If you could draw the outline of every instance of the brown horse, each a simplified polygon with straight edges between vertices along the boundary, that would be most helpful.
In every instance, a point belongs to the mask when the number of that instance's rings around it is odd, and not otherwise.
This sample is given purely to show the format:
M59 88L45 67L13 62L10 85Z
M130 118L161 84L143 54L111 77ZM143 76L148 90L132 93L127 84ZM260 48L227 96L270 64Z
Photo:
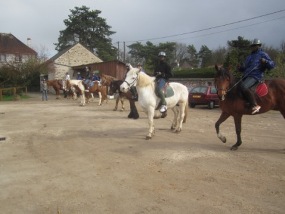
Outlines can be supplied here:
M63 87L63 83L62 80L56 79L52 79L54 80L47 80L47 85L53 87L54 91L55 89L56 95L56 99L60 99L60 90L62 90L64 94L64 97L66 97L66 91Z
M83 83L86 89L87 88L89 89L86 91L85 92L87 100L88 103L91 96L91 93L98 93L99 95L99 101L98 105L102 105L102 104L106 99L106 103L108 101L107 98L107 86L101 84L97 81L95 81L93 82L93 86L89 87L87 87L87 86L84 82L83 80Z
M132 95L130 91L129 91L126 93L121 92L120 89L120 85L125 81L121 80L112 80L110 84L109 93L107 94L112 95L117 92L119 93L119 95L116 100L116 105L114 110L117 110L118 106L118 103L120 99L123 107L123 102L122 100L124 97L129 100L130 106L130 112L128 116L128 118L138 119L139 117L139 115L136 107L135 102L132 98Z
M109 75L103 74L100 75L101 83L101 84L106 86L110 86L110 85L113 80L117 80L118 79L114 77Z
M215 85L217 89L220 100L220 107L222 112L218 120L215 124L215 128L219 139L224 143L226 143L226 137L221 134L219 128L221 124L231 116L233 116L234 120L237 138L237 142L231 148L231 150L237 150L242 143L241 136L241 123L243 115L252 115L252 109L245 100L240 93L239 86L238 82L234 80L231 72L227 69L220 67L216 65L215 67L217 71L215 77ZM264 93L263 96L258 96L256 94L257 103L262 107L258 113L264 113L270 110L279 110L285 119L285 79L273 79L271 80L266 80L265 83L268 89L268 93Z

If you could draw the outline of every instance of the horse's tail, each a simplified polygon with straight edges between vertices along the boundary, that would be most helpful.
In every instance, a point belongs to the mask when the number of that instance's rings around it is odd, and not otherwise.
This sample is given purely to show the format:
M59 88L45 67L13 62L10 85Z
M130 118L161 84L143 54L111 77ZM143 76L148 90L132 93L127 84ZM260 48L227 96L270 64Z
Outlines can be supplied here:
M185 114L184 113L183 123L186 123L186 121L188 114L188 101L187 101L185 106L185 110L184 112Z

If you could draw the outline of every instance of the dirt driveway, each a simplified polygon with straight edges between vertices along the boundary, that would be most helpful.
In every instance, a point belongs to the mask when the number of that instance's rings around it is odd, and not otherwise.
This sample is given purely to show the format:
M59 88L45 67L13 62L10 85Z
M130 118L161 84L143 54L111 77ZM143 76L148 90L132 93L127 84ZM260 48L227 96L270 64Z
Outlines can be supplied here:
M147 133L147 122L146 115L140 111L140 120L127 119L128 112L113 111L114 101L112 100L102 106L97 106L97 101L84 107L79 107L78 102L70 100L56 100L51 95L49 101L42 102L39 95L35 95L27 101L0 102L0 137L6 137L6 140L0 141L0 213L40 214L103 213L205 213L230 214L239 213L285 213L285 121L279 112L271 112L261 115L243 117L243 145L235 152L228 150L235 142L233 119L229 119L221 127L222 132L228 137L228 143L222 144L215 135L214 124L220 113L219 109L210 110L204 107L190 108L188 120L180 134L170 133L171 113L164 119L155 120L156 134L152 140L144 140Z

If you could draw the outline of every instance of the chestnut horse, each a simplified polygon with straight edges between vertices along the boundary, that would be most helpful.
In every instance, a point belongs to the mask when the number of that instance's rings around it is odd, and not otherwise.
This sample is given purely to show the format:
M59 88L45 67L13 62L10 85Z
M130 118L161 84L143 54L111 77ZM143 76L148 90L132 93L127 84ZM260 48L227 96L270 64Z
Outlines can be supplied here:
M119 93L119 94L116 100L116 104L114 110L115 111L116 111L118 107L118 103L121 99L122 107L123 110L124 108L124 103L123 99L125 98L129 100L130 106L130 112L128 116L128 118L138 119L139 117L139 115L136 107L135 102L132 98L132 95L130 91L124 93L120 91L120 85L125 81L121 80L114 80L112 81L111 81L109 90L108 94L111 95L115 94L116 92Z
M98 105L102 105L102 104L106 99L106 103L108 101L107 98L107 86L100 84L99 81L94 81L92 86L90 87L89 87L88 91L85 91L87 100L88 103L91 95L91 94L98 93L99 97L99 101ZM86 89L87 88L88 88L84 82L83 83Z
M239 82L235 81L233 77L231 72L227 69L220 67L216 65L215 85L217 89L220 100L220 107L222 112L218 120L215 124L215 128L219 139L224 143L226 143L226 137L220 133L220 125L232 115L234 119L236 133L237 137L237 141L231 148L231 150L237 150L242 143L241 136L241 124L243 115L252 115L252 110L247 103L240 93L239 86ZM255 95L258 104L261 108L258 114L264 113L270 110L279 110L285 119L285 79L273 79L271 80L265 80L266 87L264 84L265 90L267 85L268 92L261 94L264 96L260 96Z
M62 90L64 94L64 98L65 97L67 96L66 91L63 87L63 85L62 80L56 79L52 79L54 80L47 80L47 85L53 87L54 91L55 89L56 95L56 99L60 99L60 90Z
M118 80L114 77L109 75L103 74L100 75L101 83L101 84L106 86L110 86L110 85L113 80Z

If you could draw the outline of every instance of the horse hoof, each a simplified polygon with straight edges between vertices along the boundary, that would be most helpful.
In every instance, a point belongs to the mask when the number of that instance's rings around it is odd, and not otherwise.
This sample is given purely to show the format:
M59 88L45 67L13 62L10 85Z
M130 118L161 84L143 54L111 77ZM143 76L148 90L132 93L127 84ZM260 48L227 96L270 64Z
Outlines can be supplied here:
M152 138L151 136L146 136L146 140L148 140Z
M177 129L173 132L178 133L182 132L181 131L181 129Z
M236 145L232 146L230 150L235 151L238 149L238 146L234 146Z
M226 137L220 134L218 134L218 138L224 143L226 143Z

